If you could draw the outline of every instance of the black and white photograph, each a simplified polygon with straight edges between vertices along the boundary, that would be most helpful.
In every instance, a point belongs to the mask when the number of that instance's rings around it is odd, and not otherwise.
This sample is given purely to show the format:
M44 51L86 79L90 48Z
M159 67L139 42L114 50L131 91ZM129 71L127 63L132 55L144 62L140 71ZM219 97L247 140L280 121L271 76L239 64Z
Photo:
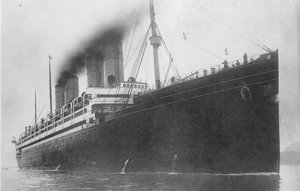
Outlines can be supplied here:
M79 190L114 191L300 191L300 2L296 0L1 0L1 187L2 191L74 191Z

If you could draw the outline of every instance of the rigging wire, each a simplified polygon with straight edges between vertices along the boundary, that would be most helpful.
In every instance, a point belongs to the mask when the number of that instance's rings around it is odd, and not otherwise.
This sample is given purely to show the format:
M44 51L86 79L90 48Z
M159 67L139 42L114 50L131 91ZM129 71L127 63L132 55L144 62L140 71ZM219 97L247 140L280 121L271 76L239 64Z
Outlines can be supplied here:
M168 68L167 69L167 73L166 73L163 85L164 88L166 82L169 71L171 64L172 60L173 62L172 58L170 58L170 62ZM171 55L170 54L170 56L171 56Z
M271 49L257 39L256 38L257 42L258 42L265 48L270 52L268 53L273 52Z
M141 65L144 55L146 50L148 37L150 30L150 25L147 31L142 45L139 52L138 56L136 60L133 68L130 75L132 78L133 76L135 80L136 79L138 75ZM124 101L124 108L127 105L130 99L130 96L133 90L133 83L130 83L130 87L128 88L127 95L128 95L127 100ZM125 91L126 93L126 89L125 87Z
M258 43L251 39L245 36L239 32L235 29L229 28L227 25L226 27L234 33L243 38L247 40L253 44L269 53L274 51L272 51L272 50L265 45L259 41L257 40L259 43Z
M130 74L130 77L134 77L136 73L136 70L138 66L141 55L143 51L143 47L144 48L146 43L148 39L147 38L149 34L150 30L151 26L150 28L151 25L149 25L148 29L144 37L142 45L140 48L137 58L135 61L135 62Z
M131 58L130 56L128 60L126 64L125 62L125 68L126 68L128 64L133 57L135 53L140 46L140 45L143 41L144 37L143 35L142 37L137 45L132 53Z
M45 104L42 109L37 118L37 122L38 120L40 117L40 116L42 113L45 107ZM32 127L35 123L35 122L31 122L32 126L31 124ZM34 119L32 120L34 121Z
M247 40L258 47L268 52L268 53L273 52L272 50L265 45L263 43L259 42L261 44L259 44L253 40L245 36L239 32L231 26L231 27L224 25L222 26L224 26L231 31L241 37ZM214 21L216 21L213 17L209 17Z
M128 52L125 63L125 67L126 67L128 60L129 55L131 50L132 45L136 30L137 26L137 22L136 21L133 33L130 44Z
M130 44L129 48L125 62L125 68L126 68L128 61L128 60L130 53L133 42L133 41L135 34L138 22L138 19L136 19L134 25L134 29ZM141 14L143 11L144 10L140 10L137 15L136 17L139 18ZM127 40L129 37L130 32L132 27L132 26L131 24L130 30L128 36ZM126 42L126 46L127 48L127 44ZM127 49L128 48L124 49L127 50Z
M144 47L140 61L137 72L136 71L135 78L137 78L141 65L144 55L146 49L147 43L147 41Z
M217 58L223 61L225 60L225 59L208 50L203 48L204 47L201 47L196 44L192 42L187 39L185 41L189 42L190 44L199 49Z
M161 38L161 40L164 48L167 54L167 56L171 57L169 58L172 59L173 59L170 55L172 55L168 48L167 47L165 42L163 38ZM171 62L172 66L172 69L176 71L174 72L178 75L176 76L179 76L179 73L176 66L172 63L174 62ZM158 33L160 37L162 37L162 35L158 27L157 26Z
M128 40L129 39L132 27L132 26L131 24L127 35L127 36L125 44L124 52L125 56L127 54L127 50Z
M228 28L234 33L247 40L253 44L269 53L272 52L273 52L273 51L263 44L261 43L263 45L261 45L253 40L243 35L235 30Z
M174 61L172 54L170 52L169 53L165 47L166 56L169 57L169 61L171 61L169 63L172 69L174 74L177 75L178 78L180 78L180 76L176 66L173 62L173 59ZM164 45L166 48L165 42Z
M133 77L136 79L136 77L140 68L141 63L143 56L143 55L145 52L146 47L149 33L150 31L151 25L149 25L148 30L147 30L145 35L144 36L141 47L140 48L138 54L131 71L129 76L129 80L132 76ZM131 83L130 87L125 87L123 92L125 93L123 94L129 94L130 92L131 87L132 89L132 85Z
M220 56L219 56L212 52L202 47L201 47L198 45L194 43L189 40L188 39L187 37L184 41L188 42L189 43L195 47L203 51L204 52L205 52L211 55L212 56L213 56L223 61L226 60ZM176 36L177 38L182 39L182 37L177 35Z
M188 39L184 39L193 45L194 46L209 54L222 60L223 62L224 58L221 57L212 52L197 45L192 42L187 40ZM163 40L165 39L162 39L162 43L168 53L170 54L170 52L166 45L165 41ZM178 76L179 76L177 68L174 64L172 64L172 68L173 70L175 69ZM160 36L162 36L160 31L158 27L157 28L158 32ZM173 51L174 53L174 50Z

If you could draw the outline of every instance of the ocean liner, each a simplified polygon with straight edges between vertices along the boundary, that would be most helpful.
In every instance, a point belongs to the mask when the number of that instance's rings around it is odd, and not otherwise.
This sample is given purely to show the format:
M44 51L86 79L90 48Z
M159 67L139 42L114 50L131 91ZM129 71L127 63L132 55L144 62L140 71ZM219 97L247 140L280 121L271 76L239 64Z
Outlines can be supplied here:
M90 170L104 172L185 172L234 173L269 172L279 172L279 110L277 97L278 93L278 51L270 51L249 59L245 54L243 60L232 62L227 62L194 72L184 77L172 77L167 85L160 80L158 58L158 48L164 42L156 25L154 14L153 1L150 0L151 23L147 33L151 33L150 42L153 47L155 75L155 89L151 89L146 83L136 81L136 74L131 75L128 80L124 82L122 46L121 41L114 41L99 48L99 52L85 56L87 71L87 89L79 96L78 79L76 75L69 75L65 82L57 84L55 88L56 110L48 115L46 119L41 119L31 126L25 127L25 131L17 138L12 141L16 147L16 158L20 169L47 169ZM144 41L149 40L146 34Z

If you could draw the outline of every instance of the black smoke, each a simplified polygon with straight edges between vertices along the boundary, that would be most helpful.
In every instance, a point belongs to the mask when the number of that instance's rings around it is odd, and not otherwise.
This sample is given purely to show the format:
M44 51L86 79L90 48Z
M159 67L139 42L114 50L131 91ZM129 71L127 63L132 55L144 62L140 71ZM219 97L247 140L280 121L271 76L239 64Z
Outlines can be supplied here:
M64 67L60 73L59 77L56 84L63 85L66 83L66 80L73 76L77 74L84 68L85 64L85 54L83 53L76 53L76 54L70 57L64 66Z
M67 79L68 79L72 76L79 74L86 66L86 60L87 56L94 55L100 59L103 55L101 52L100 47L104 47L109 44L120 43L129 32L130 28L135 27L144 19L148 12L144 12L144 11L140 6L126 12L118 12L117 19L112 19L113 21L108 25L101 26L100 30L96 30L92 34L88 32L87 34L89 37L80 44L80 47L76 47L72 52L66 59L62 66L59 74L57 80L57 84L61 85L65 84Z
M76 75L83 70L86 65L86 57L89 55L96 55L101 56L102 54L100 52L100 47L104 47L109 44L121 42L128 31L130 27L128 24L118 23L113 24L115 25L108 26L103 30L101 30L95 33L90 39L83 43L82 44L78 49L67 58L60 72L59 76L57 80L57 84L64 85L68 79L72 76Z

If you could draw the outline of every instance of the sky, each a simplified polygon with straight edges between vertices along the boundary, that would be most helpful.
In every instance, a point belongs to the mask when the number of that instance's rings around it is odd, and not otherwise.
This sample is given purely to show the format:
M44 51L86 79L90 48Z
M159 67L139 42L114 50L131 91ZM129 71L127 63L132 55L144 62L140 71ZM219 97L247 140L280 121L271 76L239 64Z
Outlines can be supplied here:
M34 0L2 0L1 9L1 152L2 166L12 166L16 165L14 146L11 142L13 136L18 137L25 127L32 124L34 120L34 91L37 91L37 108L39 117L44 117L49 111L48 70L48 55L51 54L53 88L61 68L72 53L77 50L97 32L118 21L131 23L123 41L124 61L129 60L125 68L125 80L130 72L134 59L131 54L146 31L150 21L148 10L148 1L134 0ZM185 74L206 67L222 63L217 56L225 58L224 51L226 47L229 54L225 59L234 60L241 57L246 52L251 55L266 53L254 43L264 44L273 50L279 49L279 94L281 151L294 142L300 141L300 120L298 116L300 112L300 87L299 44L300 12L295 0L213 0L154 0L157 23L168 48L172 52L179 74ZM154 74L150 46L146 51L138 79L153 85ZM159 53L162 57L160 61L161 65L161 78L164 79L169 60L161 46ZM86 78L83 71L80 76L80 92L84 91L86 84ZM183 39L183 32L187 39ZM132 36L133 40L130 48Z

